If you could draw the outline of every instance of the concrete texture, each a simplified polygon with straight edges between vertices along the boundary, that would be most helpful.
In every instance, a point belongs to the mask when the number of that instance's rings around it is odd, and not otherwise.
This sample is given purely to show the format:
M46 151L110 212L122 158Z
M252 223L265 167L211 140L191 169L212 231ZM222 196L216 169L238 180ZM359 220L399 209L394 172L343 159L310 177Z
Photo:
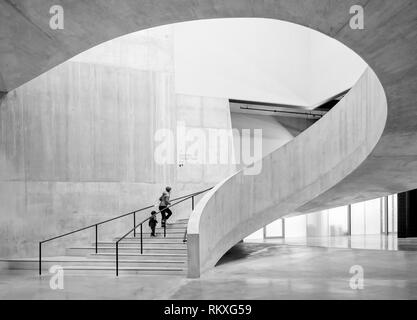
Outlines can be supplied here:
M307 1L279 0L271 1L233 0L228 1L208 0L196 2L191 0L150 0L139 3L134 0L119 1L117 6L110 6L108 1L97 3L62 1L65 6L66 28L57 32L49 29L49 8L52 2L45 0L25 0L17 2L0 1L0 29L2 40L0 44L0 91L9 91L78 53L99 43L127 33L163 24L196 19L234 17L259 17L285 20L315 29L340 41L360 55L376 73L384 88L388 102L388 112L386 125L376 146L354 170L322 194L311 194L308 200L297 209L301 212L310 212L417 188L417 127L415 119L416 114L417 54L416 36L417 24L417 2L413 0L365 0L329 1L325 0ZM365 8L365 30L352 30L349 25L351 5L362 4Z
M292 140L294 136L280 122L280 118L272 116L257 115L253 115L241 113L237 113L231 112L232 127L239 130L240 135L243 129L250 129L252 132L257 129L262 129L262 157L263 157ZM304 123L303 119L297 119L299 123ZM254 144L253 134L251 137L251 144ZM237 150L237 155L240 155L240 150Z
M189 220L188 235L199 234L198 242L193 243L194 237L189 239L189 277L196 277L215 264L228 249L253 232L281 217L290 215L299 207L331 188L358 167L366 158L373 149L383 131L387 113L386 98L382 87L372 70L368 69L346 96L321 119L285 145L269 154L261 160L262 170L258 175L247 175L241 170L221 183L204 195ZM198 258L191 252L199 251Z
M241 17L255 17L285 20L315 29L338 40L359 54L377 74L387 94L389 109L387 124L383 136L372 154L357 170L339 184L302 208L302 212L312 212L324 207L328 208L416 188L417 184L416 176L417 168L416 154L417 146L414 102L416 98L417 68L416 56L417 4L414 0L391 1L387 0L362 0L332 1L322 0L295 2L291 0L262 1L242 0L219 1L215 0L194 1L190 0L149 0L138 3L134 0L119 1L117 6L109 5L108 0L97 3L76 3L64 0L60 2L65 8L65 30L54 31L49 28L49 9L52 3L46 0L24 0L17 3L3 0L0 4L0 31L3 40L0 45L0 91L10 91L73 56L97 44L121 35L159 25L182 21L212 18ZM364 30L352 30L349 25L351 5L363 5L366 9L366 26Z
M216 300L235 299L373 299L417 299L417 272L415 266L417 262L417 252L336 249L292 246L272 244L251 244L243 243L233 248L220 262L217 266L206 273L199 279L185 279L180 276L121 275L117 278L108 274L84 274L64 273L64 290L51 290L49 286L51 275L45 274L40 278L32 272L0 271L0 299L179 299L212 299ZM352 265L361 265L364 270L364 290L351 290L349 283L352 276L349 272Z
M154 152L158 144L153 138L158 129L171 129L176 138L177 121L184 121L188 127L231 129L230 113L227 99L199 97L175 94L174 84L172 36L168 29L167 34L160 34L150 31L132 38L122 39L107 45L104 50L97 48L64 63L6 95L0 102L0 257L32 257L37 255L37 242L50 237L67 232L146 206L154 204L167 184L173 187L172 198L206 189L229 175L235 166L224 165L186 164L180 168L177 163L165 165L155 163ZM91 242L94 230L83 232L45 245L45 255L61 254L69 242L76 244ZM99 227L99 240L108 240L126 233L133 225L132 217ZM188 200L173 209L175 219L187 217L191 212L191 204ZM137 221L149 215L148 211L137 215Z

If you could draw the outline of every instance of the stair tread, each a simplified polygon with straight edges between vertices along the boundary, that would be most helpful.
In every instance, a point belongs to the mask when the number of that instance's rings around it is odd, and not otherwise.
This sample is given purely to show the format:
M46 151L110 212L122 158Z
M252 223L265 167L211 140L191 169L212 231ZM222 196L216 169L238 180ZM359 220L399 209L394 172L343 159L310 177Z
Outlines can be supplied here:
M127 253L119 253L119 257L122 256L176 256L187 257L187 254L173 253L145 253L141 254ZM99 255L101 256L110 255L114 256L116 254L114 253L93 253L90 255Z
M159 238L147 237L143 237L143 241L154 242L161 242L174 243L182 241L183 237L173 238L162 238L164 237ZM139 242L141 241L140 236L139 237L133 238L125 238L121 241L125 242L127 241L136 242L134 243ZM98 241L101 242L112 242L114 243L119 240L117 239L118 240L114 239L116 240L112 240Z
M168 236L171 234L182 234L188 229L184 228L182 229L178 228L174 228L170 229L167 228L166 232L166 236ZM164 229L162 228L156 228L155 230L156 232L159 236L163 236L164 234ZM143 234L151 234L151 230L147 228L145 229L143 229ZM137 229L136 233L136 237L138 235L140 235L140 229ZM133 237L134 232L132 231L127 237ZM116 238L120 238L122 236L116 235Z
M187 250L187 248L173 248L155 247L148 247L145 249L150 250L154 249L157 250ZM90 246L86 247L70 247L67 249L88 249L95 250L95 246ZM135 247L119 247L119 250L138 250L138 246L133 246ZM98 250L103 249L114 249L116 248L110 247L100 247L98 246L97 248Z
M170 242L166 241L156 241L146 242L144 241L147 245L152 244L152 245L165 244L169 244L182 245L184 244L182 240L183 239L178 239L178 241L173 242L175 241ZM131 244L133 245L140 244L140 238L139 241L126 241L122 240L119 244L123 243L124 244ZM100 241L99 240L98 245L102 244L106 244L106 245L110 244L114 244L115 246L115 242L113 241ZM92 243L93 247L95 244L96 243ZM154 240L152 239L147 239L150 240Z
M178 233L174 234L177 236L173 236L168 234L167 235L165 238L163 235L161 235L154 237L150 237L150 233L145 233L142 235L144 235L143 239L162 240L167 240L165 239L171 240L175 240L184 238L183 237L184 233ZM130 236L132 237L126 237L122 239L124 240L140 240L140 235L139 233L136 237ZM116 241L120 239L118 236L117 238L113 238L113 241ZM146 234L146 238L145 236Z
M56 256L54 257L42 257L42 261L63 261L61 260L73 261L86 259L85 257L67 256ZM39 258L37 257L29 257L27 258L14 258L4 259L0 259L1 262L8 262L12 261L25 262L39 261Z
M184 271L185 269L186 268L170 267L119 267L119 271L122 270L128 270L147 271ZM116 270L116 267L96 266L64 266L63 269L66 270Z
M71 259L70 260L71 256L69 256L64 259L60 259L42 258L42 263L55 262L67 262L80 263L85 262L92 263L110 263L110 262L114 263L116 261L113 259L95 259L83 258ZM119 262L128 263L174 263L183 264L186 262L179 260L145 260L141 261L135 260L119 260ZM21 259L16 259L0 260L0 261L5 262L39 262L38 258L19 258Z

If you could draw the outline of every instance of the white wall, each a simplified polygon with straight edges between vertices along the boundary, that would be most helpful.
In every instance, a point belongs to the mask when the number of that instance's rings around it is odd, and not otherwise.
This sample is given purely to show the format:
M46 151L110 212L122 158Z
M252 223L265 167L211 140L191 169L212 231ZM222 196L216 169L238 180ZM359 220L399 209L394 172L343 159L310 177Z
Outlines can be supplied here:
M351 87L355 84L366 68L366 63L356 54L349 48L336 41L331 39L316 32L310 32L310 51L308 71L306 77L302 77L304 83L302 87L309 104L313 105L321 102L328 97L333 96Z
M217 19L193 21L175 25L175 49L176 91L188 94L222 97L297 105L310 107L352 86L364 71L366 64L358 55L340 43L320 33L301 26L277 20L246 18L239 19Z
M293 135L279 122L277 117L272 116L252 115L240 113L231 113L232 128L238 129L240 133L242 129L250 129L252 133L256 129L262 129L262 157L270 153L288 142L293 139ZM234 134L234 140L238 138ZM251 141L251 145L253 145L253 138Z
M175 31L173 25L161 26L125 35L106 42L92 48L68 60L74 62L87 63L105 65L138 70L170 73L174 73L174 33Z

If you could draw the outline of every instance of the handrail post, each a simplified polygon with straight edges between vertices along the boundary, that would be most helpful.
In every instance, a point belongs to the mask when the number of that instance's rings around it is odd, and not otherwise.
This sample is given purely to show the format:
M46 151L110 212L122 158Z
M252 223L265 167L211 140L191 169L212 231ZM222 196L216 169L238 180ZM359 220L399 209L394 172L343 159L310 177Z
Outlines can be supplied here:
M143 242L142 229L142 225L144 224L140 224L140 233L141 247L141 254L143 254Z
M118 242L116 242L116 276L118 276Z
M39 242L39 275L41 275L42 262L41 257L41 250L42 242Z
M95 228L95 252L97 255L98 251L98 226L96 223Z
M134 233L134 237L136 237L136 227L135 229L136 225L136 212L134 212L133 217L133 221Z
M192 211L194 211L194 196L192 196Z

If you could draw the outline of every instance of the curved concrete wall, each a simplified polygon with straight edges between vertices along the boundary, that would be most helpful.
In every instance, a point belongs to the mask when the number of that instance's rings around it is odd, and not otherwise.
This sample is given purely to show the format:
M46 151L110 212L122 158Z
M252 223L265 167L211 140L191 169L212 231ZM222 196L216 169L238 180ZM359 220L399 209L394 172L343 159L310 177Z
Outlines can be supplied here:
M380 140L374 151L358 169L329 191L300 208L300 212L311 212L417 188L417 131L415 102L417 98L417 61L416 57L417 2L413 0L356 0L334 1L323 0L309 1L280 0L270 1L236 0L221 1L217 0L143 0L139 6L137 0L119 0L116 5L110 5L107 1L78 3L74 6L70 0L62 0L65 16L65 30L51 30L49 26L51 2L46 0L23 0L16 2L0 0L0 91L10 91L66 60L98 44L132 32L170 23L202 19L246 17L277 19L302 25L314 29L339 41L357 53L377 74L387 94L388 108L387 124ZM365 7L365 27L361 30L352 29L349 22L353 16L349 9L356 4Z
M416 56L417 4L416 0L357 0L335 1L322 0L310 1L279 0L271 1L236 0L221 1L217 0L144 0L139 7L136 0L119 0L116 7L109 5L106 1L81 3L76 6L65 0L61 2L65 8L65 29L57 31L49 30L49 16L50 0L23 0L18 2L0 1L0 33L2 40L0 44L0 91L9 91L75 55L93 46L121 35L163 24L200 19L238 17L254 17L278 19L303 25L312 28L338 40L359 54L375 72L384 87L388 102L387 122L381 138L372 152L360 166L333 187L310 201L297 210L301 212L311 212L417 188L417 130L415 101L417 101L417 61ZM350 27L350 7L360 4L365 8L365 29L356 31Z
M387 115L387 103L383 88L373 71L369 68L347 95L329 112L321 119L294 139L262 159L262 170L260 174L251 176L240 171L218 185L202 198L190 218L188 229L188 267L189 277L198 277L200 273L213 266L227 250L246 236L280 217L290 214L299 207L331 188L358 167L369 155L377 143L384 129Z

